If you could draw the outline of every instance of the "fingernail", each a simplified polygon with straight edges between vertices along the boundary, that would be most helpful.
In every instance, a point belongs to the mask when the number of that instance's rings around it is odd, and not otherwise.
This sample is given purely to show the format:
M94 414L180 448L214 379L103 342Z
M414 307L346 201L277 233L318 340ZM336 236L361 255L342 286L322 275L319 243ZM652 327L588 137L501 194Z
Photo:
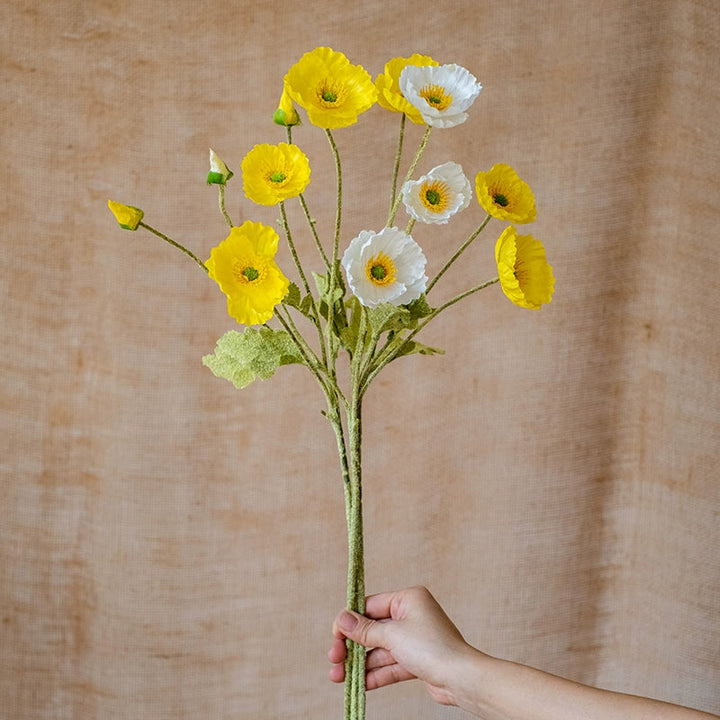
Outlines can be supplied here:
M349 632L353 631L357 624L358 620L355 616L345 610L341 615L338 621L340 628L344 631Z

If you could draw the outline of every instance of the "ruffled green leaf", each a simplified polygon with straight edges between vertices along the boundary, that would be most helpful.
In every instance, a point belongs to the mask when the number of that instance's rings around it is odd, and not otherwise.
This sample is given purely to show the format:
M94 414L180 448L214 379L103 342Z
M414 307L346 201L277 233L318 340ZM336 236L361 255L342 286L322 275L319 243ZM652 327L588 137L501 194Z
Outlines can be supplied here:
M351 296L346 302L346 306L350 313L350 318L348 324L340 331L340 340L344 348L350 353L354 353L357 346L358 337L360 329L361 317L363 311L363 307L355 296Z
M389 303L383 303L375 307L368 309L368 318L371 330L374 335L379 336L382 332L391 331L398 331L406 328L410 326L412 318L408 309L402 306L396 306Z
M246 387L256 379L266 379L272 376L279 366L290 364L305 364L300 352L288 333L283 330L273 330L266 327L255 328L249 327L242 332L234 330L225 333L217 342L214 354L203 356L202 361L216 376L229 380L239 389Z
M411 318L416 321L429 316L435 311L428 303L424 292L420 297L410 303L407 308L410 313Z
M299 309L301 302L301 296L300 291L298 287L295 283L290 283L288 289L287 293L283 299L283 304Z
M434 355L439 354L443 356L446 352L442 349L430 347L414 341L411 341L400 347L401 349L396 358L411 354Z

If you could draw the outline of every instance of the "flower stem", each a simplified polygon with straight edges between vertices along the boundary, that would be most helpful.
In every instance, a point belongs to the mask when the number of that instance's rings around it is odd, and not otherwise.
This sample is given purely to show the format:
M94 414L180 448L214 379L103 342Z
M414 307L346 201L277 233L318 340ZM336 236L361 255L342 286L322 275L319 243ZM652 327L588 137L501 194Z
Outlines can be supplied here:
M380 370L400 355L406 347L423 328L443 311L465 298L483 289L499 282L499 277L484 282L460 294L454 298L435 309L411 332L405 337L403 341L396 345L386 344L378 355L374 364L362 380L361 393L365 392Z
M310 288L296 249L290 230L284 205L284 200L279 203L281 215L281 221L291 253L302 282L307 295L311 294Z
M488 214L482 223L470 236L433 279L426 288L425 292L427 294L442 276L467 248L486 226L492 217Z
M336 168L337 184L336 217L333 243L332 258L328 275L328 298L333 298L337 283L337 271L342 213L342 171L339 153L332 134L328 128L325 131L332 150ZM338 347L337 335L333 333L335 307L328 306L328 321L326 325L327 342L331 357L336 358Z
M218 184L219 196L218 198L220 210L224 217L229 227L231 228L234 226L232 221L229 215L226 210L225 203L225 184Z
M327 270L329 271L330 267L330 263L328 258L321 243L317 232L315 220L311 216L303 194L302 193L298 196L306 218L309 225L319 252L325 264Z
M328 367L326 349L321 326L321 316L314 296L312 295L309 284L301 264L290 230L284 205L284 201L280 201L280 207L282 224L291 253L305 290L305 293L311 297L314 322L317 329L322 358L322 363L323 367Z
M422 139L419 147L407 173L403 184L409 181L412 177L416 167L422 155L427 144L432 126L428 125ZM387 221L387 226L391 227L394 221L401 199L402 193L400 192L396 196Z
M394 165L391 196L390 209L389 214L391 214L397 197L397 182L403 146L406 117L405 113L401 113L401 117L400 128L397 151Z
M356 612L365 613L364 558L361 477L361 398L357 387L354 387L347 414L349 449L349 467L348 486L346 492L346 516L348 536L347 608ZM348 639L347 649L345 689L346 701L346 720L365 720L365 647Z
M209 275L209 270L199 258L187 248L145 223L141 221L139 225L162 239L186 254L193 260Z

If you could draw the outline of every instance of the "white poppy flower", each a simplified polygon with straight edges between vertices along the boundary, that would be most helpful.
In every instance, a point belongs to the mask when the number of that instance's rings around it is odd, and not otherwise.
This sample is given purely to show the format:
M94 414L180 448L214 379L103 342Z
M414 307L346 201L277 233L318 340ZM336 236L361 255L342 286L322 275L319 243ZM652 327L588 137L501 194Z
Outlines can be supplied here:
M449 218L469 205L472 194L471 184L458 163L452 162L447 162L434 168L428 173L415 181L409 181L402 187L402 199L408 213L411 217L420 222L436 224L446 224Z
M402 70L399 82L402 93L406 100L417 108L426 124L434 127L447 128L460 124L467 119L466 111L472 104L482 89L481 85L468 70L455 64L438 66L407 66Z
M385 228L377 233L365 230L352 240L344 254L342 261L350 288L362 304L368 307L375 307L386 302L397 306L407 304L418 298L424 292L428 278L425 274L426 259L419 245L408 235L397 228Z

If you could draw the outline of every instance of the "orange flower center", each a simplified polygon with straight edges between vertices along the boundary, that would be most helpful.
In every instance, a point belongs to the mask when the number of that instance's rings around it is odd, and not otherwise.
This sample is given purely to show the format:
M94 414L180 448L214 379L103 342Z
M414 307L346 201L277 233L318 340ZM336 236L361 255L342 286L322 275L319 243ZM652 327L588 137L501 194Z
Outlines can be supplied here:
M426 209L432 212L441 213L446 210L450 197L450 192L447 184L439 180L433 180L435 181L423 183L419 195L422 203Z
M451 104L453 97L447 93L444 87L437 85L428 85L419 92L420 96L425 99L428 104L436 109L441 111L446 109Z

